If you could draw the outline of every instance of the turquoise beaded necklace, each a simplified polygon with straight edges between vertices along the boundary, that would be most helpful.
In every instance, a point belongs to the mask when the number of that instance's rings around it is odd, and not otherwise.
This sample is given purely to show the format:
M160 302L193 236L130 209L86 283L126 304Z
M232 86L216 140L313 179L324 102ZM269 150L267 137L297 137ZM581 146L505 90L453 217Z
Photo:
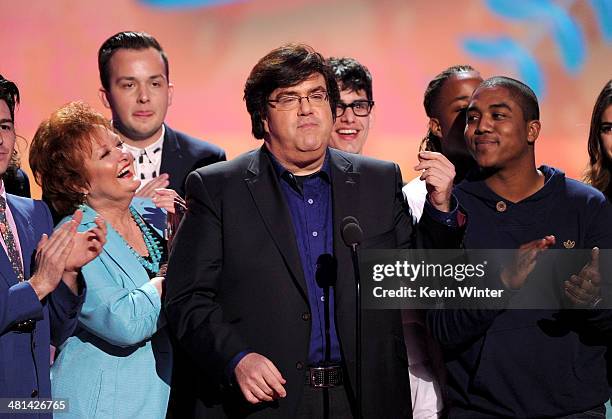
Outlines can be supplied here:
M129 209L134 220L142 233L145 244L149 254L150 261L138 253L129 245L125 239L124 240L133 254L144 268L153 273L157 273L160 267L159 264L162 254L161 246L158 239L153 234L151 230L138 213L131 205Z

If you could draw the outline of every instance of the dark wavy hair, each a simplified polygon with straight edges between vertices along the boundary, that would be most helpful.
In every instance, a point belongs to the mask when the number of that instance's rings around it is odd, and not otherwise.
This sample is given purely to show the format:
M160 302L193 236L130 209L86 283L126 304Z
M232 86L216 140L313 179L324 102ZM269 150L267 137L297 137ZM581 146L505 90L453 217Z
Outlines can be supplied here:
M82 102L70 102L51 114L50 118L41 123L33 139L30 147L29 162L37 183L42 187L43 194L50 202L59 215L67 215L73 213L83 201L83 192L89 185L86 174L85 161L90 158L94 141L96 141L97 128L101 126L111 130L110 124L103 116L88 105Z
M601 142L601 135L600 131L602 115L605 111L612 103L612 79L605 84L596 101L593 109L589 133L588 144L589 163L583 180L604 193L609 200L612 199L612 186L611 182L612 162L605 151Z
M438 108L438 101L442 88L448 79L457 74L467 72L477 72L471 65L454 65L444 70L432 79L425 90L423 104L425 109L426 115L430 118L436 117L439 111ZM426 135L421 142L419 150L441 152L441 138L436 136L428 129Z
M244 99L251 118L252 132L255 138L263 139L265 134L263 122L267 114L269 96L275 89L294 86L309 78L313 74L320 73L325 79L332 117L335 121L335 109L339 99L339 90L333 72L322 55L306 44L287 44L273 50L261 59L252 70L245 84L244 91Z
M15 83L5 78L0 73L0 101L4 101L7 105L13 125L15 120L14 116L15 108L20 104L20 94L18 88ZM16 144L13 150L10 161L5 174L3 175L6 177L16 176L17 172L21 165L19 152ZM24 141L23 137L17 135L17 137Z
M373 101L372 82L372 77L370 72L367 67L362 64L355 59L350 57L343 57L339 58L335 57L330 57L327 60L341 89L356 92L363 90L366 94L367 99Z

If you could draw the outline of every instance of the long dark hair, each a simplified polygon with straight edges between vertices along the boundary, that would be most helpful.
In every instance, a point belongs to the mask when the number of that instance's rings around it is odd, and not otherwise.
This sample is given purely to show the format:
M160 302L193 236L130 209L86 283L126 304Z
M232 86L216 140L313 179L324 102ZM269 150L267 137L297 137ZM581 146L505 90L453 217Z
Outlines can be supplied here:
M612 162L603 148L601 141L601 134L600 129L602 116L605 111L612 103L612 80L609 80L604 86L597 99L593 110L590 127L588 142L589 164L583 180L604 193L608 199L612 199L612 187L611 182Z

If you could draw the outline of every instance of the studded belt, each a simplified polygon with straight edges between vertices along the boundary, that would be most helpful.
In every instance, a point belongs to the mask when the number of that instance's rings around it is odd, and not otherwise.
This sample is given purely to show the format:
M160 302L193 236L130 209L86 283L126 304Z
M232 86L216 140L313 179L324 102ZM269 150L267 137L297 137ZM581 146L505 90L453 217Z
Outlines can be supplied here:
M330 366L316 366L307 368L306 384L314 388L328 388L342 385L343 381L343 374L342 367L338 365L332 365Z

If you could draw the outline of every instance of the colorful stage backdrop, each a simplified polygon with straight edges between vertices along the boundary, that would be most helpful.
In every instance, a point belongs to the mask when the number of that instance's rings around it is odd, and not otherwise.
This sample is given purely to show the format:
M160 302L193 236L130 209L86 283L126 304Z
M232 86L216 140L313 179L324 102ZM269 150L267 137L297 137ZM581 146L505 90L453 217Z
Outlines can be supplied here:
M337 0L250 0L112 0L100 1L34 0L26 1L2 0L0 19L0 73L17 82L22 92L22 104L16 115L18 131L29 143L40 121L65 102L81 99L107 114L96 95L99 84L96 57L99 46L109 36L121 30L140 30L152 33L167 51L170 61L170 76L176 91L167 119L171 126L223 146L231 157L260 145L250 134L250 123L242 98L243 84L255 61L272 49L286 42L306 42L325 55L353 56L368 66L373 74L377 116L364 154L400 163L405 179L413 178L416 150L428 124L422 106L423 91L430 78L449 65L468 63L479 69L484 77L502 74L522 79L536 91L541 101L543 130L537 145L537 160L561 167L571 176L580 177L587 160L586 145L590 115L595 98L606 81L612 77L612 0ZM21 140L20 148L27 171L27 143ZM41 193L34 187L35 197Z

